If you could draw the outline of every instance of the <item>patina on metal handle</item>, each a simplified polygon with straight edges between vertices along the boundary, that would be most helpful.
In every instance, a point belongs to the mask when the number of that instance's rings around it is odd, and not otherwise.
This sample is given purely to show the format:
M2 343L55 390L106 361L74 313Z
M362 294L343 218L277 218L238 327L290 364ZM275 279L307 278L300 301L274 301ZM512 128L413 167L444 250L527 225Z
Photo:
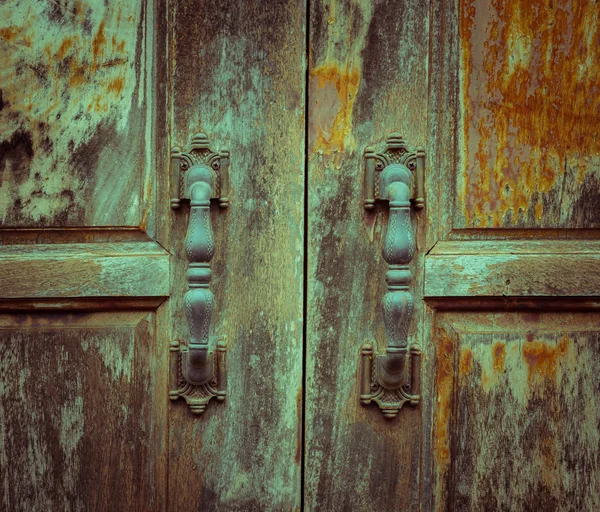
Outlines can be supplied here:
M416 208L424 208L423 181L425 152L422 148L410 149L398 134L392 133L383 152L377 154L373 148L366 149L365 208L373 209L377 200L389 203L389 220L383 248L383 256L389 266L386 276L388 290L383 299L384 322L387 335L387 345L385 354L374 356L373 344L367 342L363 347L361 353L361 404L377 403L387 419L395 417L405 402L416 405L420 402L420 348L415 344L409 349L408 334L414 307L413 297L410 291L412 276L409 266L415 255L415 243L411 220L411 204Z
M208 402L214 397L221 401L225 399L225 344L219 341L213 354L209 353L210 341L213 335L213 319L215 310L214 297L210 287L212 274L210 265L215 249L215 245L210 215L211 199L218 199L221 207L227 207L229 202L227 197L229 152L223 151L218 152L211 149L205 134L194 135L190 151L182 152L178 147L172 150L173 177L179 192L171 201L172 208L179 208L182 200L189 200L190 209L185 247L185 252L188 262L187 280L189 288L184 297L185 310L190 336L187 344L181 346L178 341L171 344L171 399L184 398L194 413L198 414L204 411Z

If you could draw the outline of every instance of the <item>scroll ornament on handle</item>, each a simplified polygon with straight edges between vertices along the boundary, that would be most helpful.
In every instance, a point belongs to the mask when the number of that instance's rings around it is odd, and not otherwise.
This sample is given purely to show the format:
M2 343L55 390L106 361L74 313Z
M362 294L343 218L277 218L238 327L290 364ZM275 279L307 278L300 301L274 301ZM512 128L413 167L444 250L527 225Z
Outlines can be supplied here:
M188 201L190 206L187 235L185 241L185 251L188 262L187 280L189 288L184 297L185 312L189 329L189 340L184 345L175 340L170 347L170 400L184 398L193 413L202 414L211 398L223 401L226 395L226 348L224 342L218 342L213 353L209 352L210 342L213 337L213 321L216 308L213 294L210 288L212 274L210 264L215 248L210 215L211 199L217 199L221 208L227 208L229 201L227 197L229 185L228 175L229 155L227 151L216 151L211 148L205 133L195 134L188 152L176 147L171 150L171 162L172 178L178 193L171 199L171 208L178 209L183 201Z
M411 208L420 209L424 207L424 173L425 153L422 148L410 149L400 134L392 134L388 139L385 149L379 153L370 147L365 150L365 209L373 209L377 200L389 204L389 219L382 254L389 267L386 275L387 291L383 298L384 321L387 337L387 346L384 354L377 354L372 343L364 343L361 352L361 365L360 402L365 405L376 402L386 418L395 418L404 404L418 405L420 401L420 382L421 350L416 343L409 348L408 334L414 307L413 297L410 291L412 276L409 266L415 255L415 242L411 222Z

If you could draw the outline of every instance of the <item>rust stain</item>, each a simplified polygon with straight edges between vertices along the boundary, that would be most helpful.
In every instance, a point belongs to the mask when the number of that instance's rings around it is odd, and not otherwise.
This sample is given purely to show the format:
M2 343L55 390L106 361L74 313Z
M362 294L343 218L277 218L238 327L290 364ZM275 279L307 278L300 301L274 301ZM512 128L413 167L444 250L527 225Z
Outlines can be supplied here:
M119 96L124 86L124 80L122 77L118 77L110 82L109 83L107 87L107 92L109 93L113 93L116 95L114 96Z
M67 54L69 50L73 47L74 43L73 38L69 37L66 37L61 44L61 45L56 53L56 58L59 60L63 60Z
M498 342L493 345L492 352L493 368L496 372L500 373L504 371L505 365L506 353L506 349L505 344L501 342Z
M353 109L360 82L360 74L359 69L349 65L341 66L336 63L327 63L312 70L309 84L311 103L309 123L309 145L311 154L319 152L327 155L355 149L355 142L352 131L352 119Z
M31 159L18 177L7 167L9 178L0 183L0 223L8 225L30 225L34 223L50 223L59 217L61 223L81 225L86 194L89 181L83 178L80 169L70 169L69 156L92 137L101 123L124 129L130 110L136 106L132 100L140 69L134 65L139 34L137 25L124 24L118 31L117 11L122 10L124 15L141 12L137 1L120 6L107 4L86 4L78 0L61 3L61 19L56 21L56 11L50 11L43 2L26 3L10 0L0 7L0 48L5 56L0 67L3 107L0 113L0 142L6 143L21 135L29 142Z
M473 369L473 353L471 349L467 347L463 347L461 350L459 364L459 372L461 376L465 376L470 374Z
M97 33L92 42L93 60L94 58L92 69L95 70L97 66L97 62L104 56L104 48L106 43L106 39L104 33L105 23L103 19L100 24Z
M435 457L438 469L442 475L448 470L450 460L450 421L452 410L453 378L454 370L454 341L444 329L439 329L436 344L436 378L437 400L435 430Z
M8 27L0 28L0 38L7 42L11 42L15 40L18 33L19 33L19 29L17 27L12 26Z
M582 183L587 174L598 171L597 166L590 162L590 156L600 156L600 138L596 135L600 114L600 4L591 0L559 0L549 3L530 2L523 0L462 0L460 31L463 51L462 58L465 126L466 169L463 175L462 206L467 226L488 227L513 226L528 219L536 225L558 223L558 215L551 219L544 210L549 202L555 202L554 212L558 211L566 166L576 167L578 185Z
M528 379L530 382L535 379L541 377L541 378L555 380L557 375L558 361L566 355L571 342L569 338L565 335L554 345L539 341L533 341L523 344L522 349L523 357L528 367Z

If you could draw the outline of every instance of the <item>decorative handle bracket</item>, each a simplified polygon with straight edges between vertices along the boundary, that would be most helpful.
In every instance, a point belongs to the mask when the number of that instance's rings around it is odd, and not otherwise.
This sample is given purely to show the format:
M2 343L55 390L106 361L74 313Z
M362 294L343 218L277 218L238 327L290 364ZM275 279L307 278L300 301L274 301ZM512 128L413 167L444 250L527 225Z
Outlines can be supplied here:
M189 201L190 209L188 228L185 244L186 255L189 262L187 277L189 288L184 298L185 308L190 334L189 342L182 346L176 341L171 343L171 384L170 399L175 400L183 396L193 413L201 414L214 396L219 402L225 399L226 366L225 361L226 348L223 342L217 343L215 352L209 354L209 346L213 333L214 297L209 287L212 275L210 265L214 252L214 240L210 217L210 201L215 198L223 209L229 205L228 194L229 183L228 176L229 152L211 150L206 134L201 133L194 135L190 149L184 152L176 146L171 150L171 163L172 177L177 190L176 196L171 199L171 208L178 209L182 200Z
M405 402L416 405L420 402L420 374L421 352L417 344L408 348L408 333L413 311L413 298L409 288L412 277L409 266L415 255L415 245L410 212L411 204L416 209L424 208L424 175L425 153L423 148L410 149L399 134L394 133L388 139L384 150L378 154L372 146L365 149L365 209L374 209L376 201L386 201L390 206L389 222L384 242L383 256L389 266L386 278L388 290L383 299L384 319L388 340L385 354L377 355L371 343L364 344L361 351L361 403L365 405L375 401L386 418L395 418Z

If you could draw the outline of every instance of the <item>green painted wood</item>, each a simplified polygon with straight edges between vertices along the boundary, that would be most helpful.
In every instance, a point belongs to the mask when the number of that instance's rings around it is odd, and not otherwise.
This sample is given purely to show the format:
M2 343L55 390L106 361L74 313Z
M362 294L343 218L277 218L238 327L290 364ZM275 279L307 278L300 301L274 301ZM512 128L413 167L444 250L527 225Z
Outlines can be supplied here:
M0 509L8 511L81 510L165 510L167 503L168 309L165 302L170 293L166 180L167 151L163 151L165 123L164 61L155 57L165 53L164 5L144 0L131 2L31 1L13 0L0 5L0 277L0 343L3 356L0 365Z
M396 1L358 2L314 1L310 4L309 79L309 143L308 266L306 389L305 510L417 510L419 505L421 409L404 408L396 420L386 420L376 406L362 407L359 402L359 351L364 341L373 341L382 350L385 346L382 299L386 290L385 277L387 266L381 252L387 217L384 208L366 216L363 209L363 151L366 146L381 143L393 132L400 132L413 145L425 145L427 122L428 3ZM412 286L416 307L410 332L411 341L419 338L419 319L421 314L422 216L412 216L419 233L417 254L411 265L414 277Z
M302 332L304 241L304 160L305 4L301 1L284 2L172 1L168 24L174 29L168 56L172 68L169 78L172 102L172 145L185 146L195 132L205 132L216 147L230 150L231 205L226 211L213 207L212 217L215 240L211 288L215 295L215 335L211 345L221 338L227 343L227 398L223 404L210 403L202 417L192 416L184 402L171 405L169 441L169 509L174 510L292 511L300 506L302 439ZM172 214L172 339L186 340L187 328L183 304L187 265L183 245L188 222L187 206Z

